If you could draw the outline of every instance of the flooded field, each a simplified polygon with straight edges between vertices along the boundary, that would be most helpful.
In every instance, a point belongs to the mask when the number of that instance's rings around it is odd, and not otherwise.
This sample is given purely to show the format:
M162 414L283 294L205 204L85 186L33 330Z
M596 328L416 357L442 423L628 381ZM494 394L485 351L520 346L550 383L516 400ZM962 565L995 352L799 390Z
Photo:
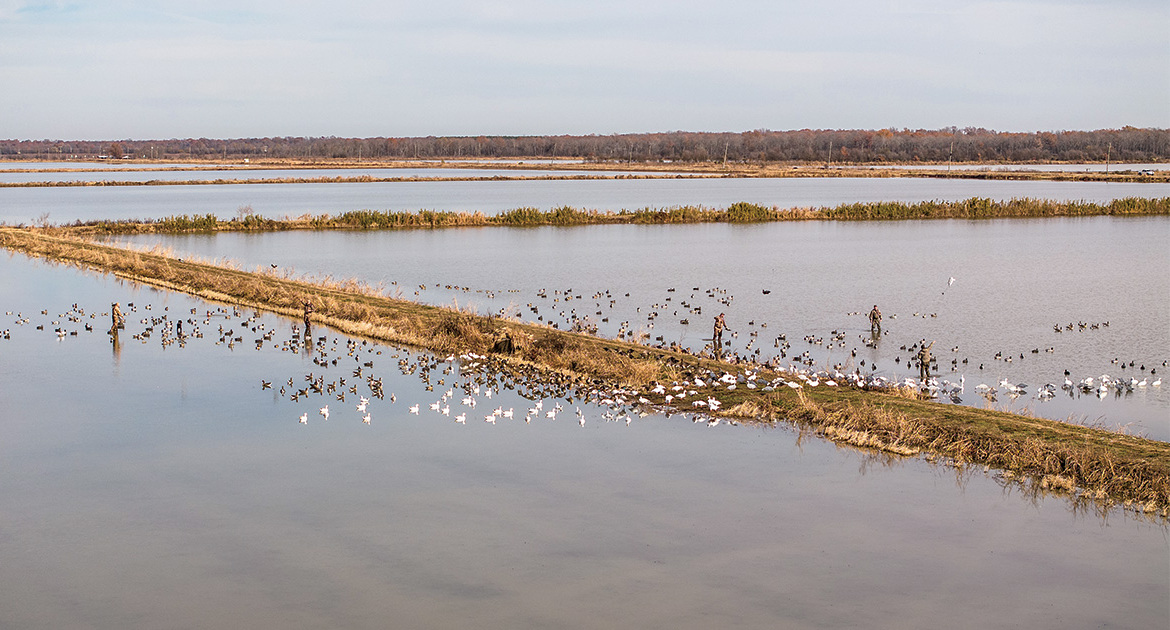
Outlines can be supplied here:
M309 350L293 341L293 322L124 283L111 277L3 254L0 258L0 332L0 532L0 627L339 627L482 627L647 628L900 626L1165 627L1170 620L1167 529L1124 511L1078 512L1061 496L1023 496L1016 486L980 470L959 470L914 459L888 460L778 428L693 422L694 417L649 415L608 422L605 406L558 396L523 397L503 380L460 360L351 341L326 329L314 330ZM442 258L474 255L473 240L458 249L431 249L435 271L402 255L381 273L447 273ZM536 230L524 235L531 248L562 247L564 267L578 262L556 231ZM127 311L127 327L114 345L103 331L115 300ZM634 276L629 289L656 296L662 281ZM536 265L534 283L555 280L554 270ZM291 399L298 390L320 381L325 391ZM372 396L369 378L380 379L385 397ZM803 300L803 289L784 292L789 305ZM586 230L599 244L621 236ZM349 234L341 238L400 237L405 234ZM472 238L415 232L416 239ZM539 399L545 414L522 420ZM498 407L516 413L484 421ZM1124 228L1090 223L1094 233ZM674 235L670 248L694 247ZM432 410L449 388L458 393ZM373 257L375 246L350 247ZM251 242L270 248L270 234ZM745 256L739 266L764 263Z
M456 178L516 178L585 176L601 178L610 178L647 173L606 171L450 168L435 167L425 168L361 168L261 169L236 167L220 169L174 170L147 169L141 170L115 169L96 171L66 172L16 172L0 170L0 183L49 182L121 182L237 180L299 178L304 179L329 178L418 178L427 179Z
M916 170L920 169L941 170L956 170L1042 172L1112 172L1141 171L1145 170L1158 171L1170 169L1170 163L1065 163L1063 164L968 164L904 165L878 165L871 168L895 168Z
M1160 385L1170 359L1170 221L1164 217L983 220L979 221L817 222L740 225L596 226L566 228L488 228L377 232L338 232L146 236L119 240L139 246L163 245L179 255L232 260L246 268L269 267L319 277L356 278L403 297L546 323L567 329L578 323L611 337L625 331L650 343L676 343L699 351L709 342L714 315L727 314L729 350L753 359L804 368L863 372L898 380L917 375L911 347L922 340L934 341L938 378L952 394L939 399L1115 428L1170 441L1170 385ZM884 314L883 336L873 340L866 314L877 303ZM1100 391L1103 375L1113 384Z
M362 210L433 210L496 213L529 206L545 210L566 205L586 209L611 210L692 206L723 207L742 201L785 208L834 206L844 203L879 201L919 202L933 200L954 201L977 197L1005 200L1023 197L1101 202L1127 197L1170 197L1170 184L1075 182L946 180L904 178L762 179L699 179L681 176L677 179L619 179L527 181L516 180L488 181L281 184L173 186L13 188L0 189L0 223L29 224L44 216L51 222L161 218L174 215L214 215L225 218L235 217L242 206L271 218Z

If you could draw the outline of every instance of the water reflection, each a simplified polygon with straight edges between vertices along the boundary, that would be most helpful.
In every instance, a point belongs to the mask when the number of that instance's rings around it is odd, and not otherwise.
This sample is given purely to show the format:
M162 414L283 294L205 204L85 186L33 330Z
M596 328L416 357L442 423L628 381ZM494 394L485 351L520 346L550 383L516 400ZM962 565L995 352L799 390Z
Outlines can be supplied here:
M80 171L30 172L0 170L0 183L59 182L170 182L253 180L352 178L391 179L504 179L589 177L602 179L632 176L664 176L656 173L629 171L543 170L513 169L431 168L351 168L329 169L265 169L231 168L227 169L166 170L101 169ZM689 177L693 175L680 174Z
M317 327L292 350L294 320L245 312L96 275L9 257L0 259L0 304L13 334L0 342L0 555L0 625L7 627L148 626L165 626L182 617L217 627L384 627L391 624L438 627L676 627L926 626L946 624L1063 626L1070 616L1091 625L1166 626L1165 529L1114 512L1108 527L1069 516L1067 502L1038 497L1034 508L976 473L956 492L947 469L914 458L858 472L859 453L816 439L795 443L795 429L683 422L652 413L631 423L601 421L602 407L575 397L542 398L544 413L562 404L556 419L515 417L537 404L522 391L484 385L510 382L489 367L476 374L469 359L434 357L354 340ZM120 369L111 370L101 313L60 320L72 305L104 305L115 299L128 307ZM344 403L323 392L293 403L275 388L311 373L368 397L368 426L351 394ZM481 387L465 426L429 408L448 388ZM495 406L516 409L512 420L481 421ZM42 322L68 321L66 337L35 328ZM385 399L366 394L370 374L384 381ZM455 411L466 392L456 389L446 403ZM576 421L575 407L587 414L585 428ZM317 410L328 403L332 412L325 422Z
M753 421L719 416L720 402L709 394L740 387L767 392L786 387L886 386L888 382L879 378L791 369L772 381L761 377L758 370L746 369L740 375L682 368L681 379L645 390L600 387L588 379L551 374L478 354L438 356L337 334L327 327L313 327L313 305L304 301L301 324L257 311L247 313L229 304L171 310L170 306L130 301L124 315L118 301L111 304L109 336L116 368L122 363L121 333L143 346L154 341L161 350L196 350L201 343L233 352L250 348L261 354L277 353L297 356L302 370L264 375L259 380L259 391L273 390L272 399L298 404L292 414L303 426L311 417L358 420L371 425L374 411L394 413L384 405L397 405L397 392L385 390L384 377L404 387L405 379L417 379L414 398L429 401L406 406L407 413L466 425L469 418L489 424L569 421L584 428L594 420L631 426L636 419L678 417L711 427L751 425ZM16 312L16 327L52 332L58 341L96 331L92 322L106 315L74 303L66 312L55 314L44 308L30 318ZM1017 486L1030 498L1055 492L1070 499L1078 512L1091 502L1102 515L1115 505L1103 497L1050 485L1050 479L1037 480L1006 473L990 473L1000 484ZM863 476L874 465L890 466L904 462L906 456L862 447L858 470ZM961 489L975 468L962 462L927 454L925 461L953 469ZM813 430L799 425L795 444L800 448ZM996 390L982 384L975 390L994 403ZM706 351L719 354L719 328ZM999 385L1016 395L1015 386L1005 379ZM881 339L875 325L868 337L878 344ZM941 391L957 397L962 385ZM1141 505L1125 505L1138 514L1146 514Z
M744 201L782 208L836 206L842 203L955 201L978 197L1006 201L1017 197L1104 203L1126 197L1170 197L1170 183L1139 183L949 180L910 178L738 178L682 179L530 180L242 185L236 184L187 186L94 186L0 189L0 222L31 224L46 212L53 223L127 219L154 219L177 215L212 215L233 219L243 205L260 215L273 218L327 213L335 214L364 209L398 211L436 210L495 214L527 206L547 210L567 205L582 209L615 211L682 206L726 207Z
M893 383L919 378L915 356L922 340L936 340L931 371L939 400L1033 411L1052 420L1106 418L1110 427L1127 425L1156 439L1170 439L1170 388L1152 385L1170 368L1170 311L1170 259L1163 244L1170 238L1170 223L1160 217L1125 219L1103 217L1084 219L870 223L665 226L601 226L570 228L199 235L124 239L135 244L161 243L184 253L266 267L275 261L283 274L297 269L317 277L355 278L402 297L536 323L710 354L713 317L725 312L724 355L821 374L856 374ZM867 315L876 302L883 313L883 333L875 338ZM1089 377L1098 389L1103 375L1112 383L1104 395L1074 386Z

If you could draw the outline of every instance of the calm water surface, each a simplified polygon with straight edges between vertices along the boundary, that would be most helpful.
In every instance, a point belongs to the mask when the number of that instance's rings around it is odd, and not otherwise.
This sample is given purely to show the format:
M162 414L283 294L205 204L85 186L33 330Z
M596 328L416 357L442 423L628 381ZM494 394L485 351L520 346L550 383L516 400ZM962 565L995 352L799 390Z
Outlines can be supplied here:
M1170 170L1170 163L1068 163L1066 164L974 164L934 165L876 165L869 168L894 168L928 170L944 169L967 170L1010 171L1066 172L1115 172L1149 170Z
M421 209L495 213L522 207L549 209L566 205L588 209L613 210L692 205L723 207L742 201L785 207L821 207L853 202L951 200L981 197L1003 200L1022 197L1103 202L1125 197L1170 197L1170 184L1079 182L935 180L907 178L761 179L696 179L681 176L677 179L626 179L608 180L418 182L169 186L31 188L0 188L0 223L31 223L44 214L54 223L108 219L144 219L186 214L234 217L241 206L248 206L261 215L277 218L312 213L338 213L360 209L417 211Z
M382 347L346 357L344 338L318 329L338 367L319 367L305 354L272 347L289 338L291 322L263 315L246 330L240 316L199 320L217 305L122 283L111 277L0 255L0 308L11 336L0 344L0 628L230 627L287 628L483 627L637 628L784 627L1167 627L1170 547L1165 528L1115 511L1105 517L1072 513L1064 499L1041 496L1032 501L980 472L963 476L913 459L887 463L791 431L699 423L650 415L630 423L607 423L587 404L585 428L572 419L457 423L426 408L438 394L397 370L395 352L414 363L418 356ZM298 402L260 386L320 373L333 383L367 358L398 402L374 399L366 426L352 405L321 396ZM163 347L161 327L140 343L141 317L188 317L207 334ZM134 303L117 350L101 330L110 302ZM484 404L521 408L532 403L505 389ZM220 324L246 339L233 347L216 343ZM260 351L251 342L266 329L276 332ZM76 323L60 316L76 305L87 313ZM327 422L315 412L325 402L334 410Z
M113 170L74 172L0 172L0 183L91 181L95 182L124 181L186 181L302 178L321 178L334 177L353 178L365 176L376 178L503 178L588 176L602 178L609 178L647 173L632 172L506 169L441 168L360 168L312 169L251 169L244 167L177 171L141 170Z
M788 365L807 352L816 369L860 370L897 379L918 375L908 364L909 346L923 339L932 340L943 379L964 383L963 404L1032 412L1049 418L1103 424L1170 441L1170 385L1150 385L1170 370L1170 220L1164 217L1093 218L978 221L814 222L739 225L609 226L562 228L493 228L376 232L302 232L139 237L125 240L141 247L160 243L179 254L233 260L248 268L271 266L319 277L357 278L405 297L569 327L574 317L589 320L604 335L615 336L621 327L699 350L709 341L713 316L725 311L734 351ZM1062 390L1050 401L1035 398L1039 385L1064 383L1066 369L1072 382L1104 375L1147 382L1130 393L1097 396ZM885 314L885 335L871 348L867 312L876 303ZM1025 396L1009 397L999 382L1029 385ZM992 402L974 388L983 382L1002 391Z

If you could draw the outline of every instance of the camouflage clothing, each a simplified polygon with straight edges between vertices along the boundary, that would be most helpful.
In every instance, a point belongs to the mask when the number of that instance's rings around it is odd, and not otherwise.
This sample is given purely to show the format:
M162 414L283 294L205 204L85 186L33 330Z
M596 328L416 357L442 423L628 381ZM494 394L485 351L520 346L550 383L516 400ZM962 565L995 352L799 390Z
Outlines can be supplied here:
M717 352L722 346L722 334L725 327L725 322L724 315L722 313L715 317L713 335L713 345Z
M877 334L881 334L881 327L882 313L875 304L868 316L871 326L871 332Z
M114 332L125 328L125 319L120 307L119 303L113 303L111 311L111 316L112 324L111 331Z
M917 355L920 371L920 378L924 383L930 379L930 364L932 360L930 349L933 345L933 341L929 344L925 344L923 339L923 344Z

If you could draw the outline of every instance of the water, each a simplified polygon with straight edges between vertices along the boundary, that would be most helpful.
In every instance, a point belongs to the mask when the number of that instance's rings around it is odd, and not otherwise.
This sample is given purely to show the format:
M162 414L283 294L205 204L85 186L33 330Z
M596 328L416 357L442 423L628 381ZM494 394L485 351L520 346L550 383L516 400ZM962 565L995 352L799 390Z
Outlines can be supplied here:
M315 372L337 380L358 362L341 354L341 365L322 369L303 353L254 348L240 317L216 316L206 333L222 324L242 333L246 341L230 349L212 334L163 348L160 332L139 344L140 317L203 315L217 305L6 254L0 258L0 311L21 312L31 320L0 342L0 619L1 627L445 627L684 628L737 627L1052 627L1085 626L1166 627L1169 544L1165 528L1115 511L1106 518L1072 512L1060 497L1026 498L979 472L966 476L913 459L888 463L780 428L694 424L685 419L651 416L626 424L604 423L590 405L585 428L570 419L458 424L425 408L437 395L395 369L394 348L365 353L398 401L372 400L370 425L363 425L351 402L327 400L334 412L327 422L315 413L324 396L296 403L259 385ZM96 315L114 301L136 303L116 352L103 332L85 332L81 324L109 318L58 319L75 304ZM275 331L274 343L288 339L291 322L267 315L252 323ZM520 407L531 403L504 389L491 404ZM80 334L57 340L53 320ZM330 349L335 333L319 329ZM420 416L405 410L422 403Z
M111 160L101 161L78 161L62 160L60 161L44 161L40 162L32 161L0 161L0 172L27 170L85 169L118 170L153 170L179 168L199 168L207 164L181 163L149 163Z
M1170 170L1170 163L1113 163L1109 164L1099 163L1026 164L936 164L932 165L912 164L846 165L850 168L889 168L923 170L947 169L966 170L1068 172L1087 172L1155 170ZM12 170L91 168L107 169L155 169L205 167L206 164L147 163L106 161L94 162L51 161L47 162L0 162L0 173ZM421 160L436 164L460 163L471 164L497 164L520 165L567 164L584 163L579 159L530 159L526 160L510 159L449 159L445 160ZM248 165L239 165L235 168L248 169Z
M783 333L790 345L780 363L788 366L806 351L817 369L861 370L897 379L917 375L907 348L922 339L933 340L942 380L964 381L963 404L1024 411L1055 419L1102 424L1170 441L1170 385L1148 385L1170 371L1170 251L1170 219L1094 217L981 221L808 222L737 225L599 226L564 228L490 228L365 232L332 231L136 237L122 240L140 246L163 244L178 255L233 260L247 268L277 266L304 274L359 279L408 298L569 327L575 316L598 326L600 335L615 336L624 321L634 331L699 350L709 341L713 316L725 311L733 350L767 360L780 354L776 338ZM1037 400L1038 386L1064 383L1066 369L1074 382L1106 375L1147 381L1147 387L1101 397L1063 390L1052 400ZM871 349L867 312L876 303L885 314L885 334ZM1028 384L1028 395L1012 398L998 383ZM991 403L975 391L980 382L996 387L1002 393ZM840 346L829 349L834 331L840 332ZM555 292L568 290L576 297L568 301Z
M176 170L123 170L36 172L0 172L0 183L53 182L126 182L236 180L296 178L306 179L321 178L355 178L365 176L373 178L499 178L569 177L582 176L605 178L644 175L662 176L657 173L630 171L545 170L525 169L419 168L365 168L263 169L237 167L221 169Z
M1170 170L1170 163L1066 163L1064 164L990 164L916 165L874 165L867 168L890 168L920 170L962 170L1058 172L1115 172L1150 170Z
M851 202L953 200L981 197L1003 200L1022 197L1103 202L1125 197L1170 197L1170 184L1077 182L944 180L905 178L870 178L700 179L681 177L677 179L628 179L527 181L416 182L167 186L20 188L0 189L0 222L30 224L46 213L51 222L160 218L178 214L235 217L239 208L247 205L261 215L276 218L305 214L336 213L363 209L416 211L420 209L496 213L522 207L546 209L567 205L586 209L613 210L691 205L722 207L742 201L786 208L832 206Z

